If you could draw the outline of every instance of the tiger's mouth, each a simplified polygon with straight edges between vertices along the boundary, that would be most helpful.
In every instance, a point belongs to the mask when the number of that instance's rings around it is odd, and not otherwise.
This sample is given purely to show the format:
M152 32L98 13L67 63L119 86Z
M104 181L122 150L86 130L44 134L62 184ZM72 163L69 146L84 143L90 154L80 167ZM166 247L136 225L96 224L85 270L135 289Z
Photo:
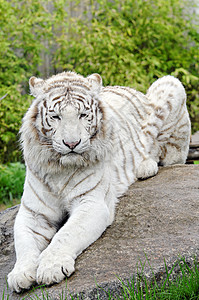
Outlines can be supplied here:
M74 156L80 156L83 154L81 153L76 152L72 150L70 152L66 153L64 153L60 151L58 153L60 157L66 157L69 156L67 157Z
M65 156L70 156L68 157L73 156L81 156L82 153L74 152L76 151L71 150L71 151L65 154L62 155Z
M78 155L80 154L76 152L72 150L72 152L71 150L68 154L67 152L67 155Z

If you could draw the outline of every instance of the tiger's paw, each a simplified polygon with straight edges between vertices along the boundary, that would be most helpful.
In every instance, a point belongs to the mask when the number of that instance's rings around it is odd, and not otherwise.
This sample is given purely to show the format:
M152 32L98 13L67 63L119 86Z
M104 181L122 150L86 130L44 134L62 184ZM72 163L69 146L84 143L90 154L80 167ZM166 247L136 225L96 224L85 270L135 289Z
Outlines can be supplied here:
M148 158L148 159L142 161L138 168L137 173L137 175L136 173L138 179L145 179L156 175L158 171L158 167L157 162L155 162L152 158Z
M37 283L40 284L44 284L49 285L54 283L58 283L64 279L66 277L68 277L75 271L74 264L75 263L73 258L67 255L64 255L64 253L59 253L60 255L53 253L52 253L46 249L47 250L44 250L40 256L39 261L39 266L37 270Z
M30 261L25 262L27 263L22 263L24 264L16 263L14 268L8 275L8 284L10 289L18 293L22 291L24 289L29 289L36 281L36 264L30 263Z

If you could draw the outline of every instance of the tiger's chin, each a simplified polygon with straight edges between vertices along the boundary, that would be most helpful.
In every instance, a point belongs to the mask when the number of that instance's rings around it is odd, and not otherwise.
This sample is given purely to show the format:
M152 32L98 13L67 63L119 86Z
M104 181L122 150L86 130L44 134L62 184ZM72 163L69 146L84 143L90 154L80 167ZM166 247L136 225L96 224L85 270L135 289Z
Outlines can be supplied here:
M79 166L87 166L89 163L89 156L84 153L70 152L66 154L61 154L59 161L61 165L66 166L72 165Z
M104 153L103 149L100 148L100 151L96 151L96 149L90 149L81 153L75 152L70 152L67 154L60 154L60 156L59 161L60 165L65 166L63 167L72 166L87 167L93 165L97 162L101 161L104 157Z

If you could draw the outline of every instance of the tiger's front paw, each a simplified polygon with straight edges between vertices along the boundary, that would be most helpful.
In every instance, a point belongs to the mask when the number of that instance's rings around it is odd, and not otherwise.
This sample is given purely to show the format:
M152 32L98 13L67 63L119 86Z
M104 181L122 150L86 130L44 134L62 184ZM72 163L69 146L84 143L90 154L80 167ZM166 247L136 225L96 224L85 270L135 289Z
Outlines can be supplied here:
M8 275L8 284L11 290L16 292L18 293L22 291L24 289L29 289L36 281L36 270L37 266L29 261L28 260L25 264L24 261L22 264L18 263L16 263L14 268Z
M55 253L51 252L47 249L45 250L44 250L40 256L39 261L39 266L37 270L37 283L40 284L44 284L49 285L54 283L58 283L64 279L65 277L69 277L75 270L74 265L74 259L68 255L65 255L63 251L63 253Z
M158 167L157 162L155 162L152 158L148 158L148 159L142 161L138 168L137 173L137 175L136 173L138 179L143 179L151 177L157 174L158 170Z

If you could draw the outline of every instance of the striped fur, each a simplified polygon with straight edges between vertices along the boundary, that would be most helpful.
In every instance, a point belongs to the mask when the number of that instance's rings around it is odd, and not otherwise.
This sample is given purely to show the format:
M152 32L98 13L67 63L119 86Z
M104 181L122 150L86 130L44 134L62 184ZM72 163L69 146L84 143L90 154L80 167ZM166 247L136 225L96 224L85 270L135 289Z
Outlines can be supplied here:
M115 205L118 199L137 178L145 178L155 175L158 171L158 164L165 165L185 163L188 151L190 135L190 122L186 106L186 95L183 87L179 80L171 76L164 77L156 81L149 89L146 95L131 88L118 86L108 87L102 87L102 79L97 73L86 78L71 72L57 74L46 80L31 77L30 82L31 93L35 98L24 118L21 130L21 137L27 170L21 206L15 222L14 232L17 261L13 270L8 276L9 287L18 292L24 288L29 288L35 281L39 284L50 284L61 281L65 276L70 276L74 271L74 262L77 256L100 236L107 226L111 224L114 218Z

